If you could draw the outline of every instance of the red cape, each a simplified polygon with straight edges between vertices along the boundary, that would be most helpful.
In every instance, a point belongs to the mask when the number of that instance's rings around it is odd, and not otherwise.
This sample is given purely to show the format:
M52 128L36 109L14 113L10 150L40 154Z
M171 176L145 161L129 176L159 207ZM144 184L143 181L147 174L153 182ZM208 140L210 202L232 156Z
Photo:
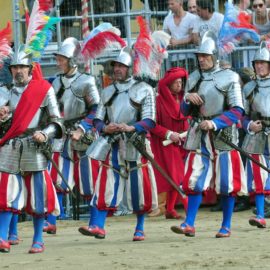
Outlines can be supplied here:
M165 170L178 185L182 182L184 174L184 161L186 154L186 150L184 150L182 146L171 144L165 147L162 145L162 141L166 139L165 137L168 130L180 133L186 131L188 128L187 118L182 115L180 111L180 104L183 98L183 90L178 96L180 102L176 103L176 96L172 96L169 86L172 82L178 78L182 78L187 79L187 72L181 68L174 68L167 71L163 79L159 83L159 94L156 100L156 114L157 118L156 127L151 130L151 145L155 160L156 160L161 167L165 169ZM158 193L170 191L173 189L159 172L154 169L157 185Z
M51 86L47 81L43 80L34 80L32 79L23 93L14 113L11 127L5 135L0 141L0 146L2 146L6 141L16 137L22 134L26 130L43 101L48 91Z

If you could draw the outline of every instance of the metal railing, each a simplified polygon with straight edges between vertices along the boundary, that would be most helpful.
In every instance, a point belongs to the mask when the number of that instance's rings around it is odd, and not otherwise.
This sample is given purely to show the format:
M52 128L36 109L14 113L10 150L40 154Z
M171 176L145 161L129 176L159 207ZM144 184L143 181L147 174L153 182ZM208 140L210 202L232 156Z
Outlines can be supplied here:
M131 9L131 0L102 1L104 5L104 13L96 14L95 9L99 0L88 0L89 11L88 16L90 28L94 28L100 21L111 21L119 24L118 27L124 31L123 35L130 47L133 43L138 33L138 29L133 29L137 26L134 22L135 17L141 15L145 17L150 23L153 29L158 28L158 21L157 17L164 18L168 12L165 3L162 11L158 10L154 10L153 3L157 3L159 0L143 0L144 4L141 3L141 9ZM81 27L82 23L81 4L81 0L55 0L55 6L50 14L61 17L61 21L57 25L56 33L52 42L49 44L41 61L41 65L45 70L45 77L52 77L55 73L55 61L53 54L61 43L63 39L70 35L82 41L82 31ZM162 71L174 65L184 65L188 71L192 71L196 66L196 61L193 61L191 55L195 50L195 46L187 46L189 47L178 49L173 49L169 50L169 58L165 61ZM20 17L19 9L20 11L21 0L12 0L13 16L14 47L18 48L20 41L24 39L25 31L22 31L25 23L25 19ZM250 66L251 64L249 52L254 50L254 47L244 46L246 47L239 47L230 59L233 67L237 69L243 66ZM110 9L110 13L106 13L109 3L114 3L114 9L118 1L120 9L114 11ZM92 68L99 64L101 64L108 59L105 57L95 60L92 64ZM214 4L217 11L219 1L215 0ZM138 2L133 0L133 5ZM150 4L152 9L150 9Z

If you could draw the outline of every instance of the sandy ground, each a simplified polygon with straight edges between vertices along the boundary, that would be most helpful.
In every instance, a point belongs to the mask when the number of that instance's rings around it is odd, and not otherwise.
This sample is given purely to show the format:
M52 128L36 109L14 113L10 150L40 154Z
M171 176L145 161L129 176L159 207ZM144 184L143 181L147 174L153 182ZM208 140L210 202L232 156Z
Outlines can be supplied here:
M221 216L221 212L214 213L209 211L209 208L201 208L196 223L196 237L190 238L170 232L170 226L179 224L174 220L166 220L162 217L147 219L145 229L147 239L143 242L131 242L135 221L135 216L131 215L123 217L111 217L107 219L107 232L106 239L101 240L81 235L77 230L79 226L86 225L86 221L59 221L57 235L44 235L46 249L43 254L28 254L27 252L31 244L32 232L31 222L24 222L19 224L20 236L22 240L18 246L13 246L10 254L0 254L0 269L15 269L20 270L27 269L44 269L48 270L59 269L96 269L155 269L159 270L174 269L270 269L270 227L265 229L258 229L249 225L248 220L252 211L246 211L234 214L233 221L233 228L231 237L226 239L219 239L213 238L219 227Z

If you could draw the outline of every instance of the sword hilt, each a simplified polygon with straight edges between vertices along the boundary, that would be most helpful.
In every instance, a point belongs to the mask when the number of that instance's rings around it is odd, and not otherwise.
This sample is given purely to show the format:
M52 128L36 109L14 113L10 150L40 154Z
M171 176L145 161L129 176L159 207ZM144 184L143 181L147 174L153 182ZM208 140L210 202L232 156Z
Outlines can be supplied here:
M138 149L139 152L145 152L146 150L145 142L144 137L142 134L139 134L135 132L126 132L126 138L127 136L129 142L133 144L136 149Z

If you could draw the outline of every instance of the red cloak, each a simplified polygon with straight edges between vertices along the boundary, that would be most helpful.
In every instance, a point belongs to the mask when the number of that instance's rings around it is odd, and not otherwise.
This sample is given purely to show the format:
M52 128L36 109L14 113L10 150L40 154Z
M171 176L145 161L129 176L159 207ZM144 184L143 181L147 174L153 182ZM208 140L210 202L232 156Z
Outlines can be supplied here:
M186 81L188 74L186 70L182 68L172 68L166 72L164 78L159 81L158 90L158 95L156 101L156 127L151 130L151 145L155 160L156 160L161 167L165 169L165 170L178 185L181 183L184 175L184 161L186 154L186 150L181 146L175 144L171 144L167 146L162 146L162 141L166 139L166 135L168 131L172 131L182 133L188 129L187 117L183 116L180 110L180 105L185 91L181 91L178 96L174 96L171 92L169 86L174 80L181 78ZM173 189L163 176L155 169L154 169L157 185L158 193L170 191ZM179 102L176 102L178 98Z
M14 113L11 127L5 135L0 141L0 147L7 141L18 136L23 133L31 122L33 118L43 101L48 91L51 86L47 81L43 80L34 80L32 79L23 93L17 106Z

